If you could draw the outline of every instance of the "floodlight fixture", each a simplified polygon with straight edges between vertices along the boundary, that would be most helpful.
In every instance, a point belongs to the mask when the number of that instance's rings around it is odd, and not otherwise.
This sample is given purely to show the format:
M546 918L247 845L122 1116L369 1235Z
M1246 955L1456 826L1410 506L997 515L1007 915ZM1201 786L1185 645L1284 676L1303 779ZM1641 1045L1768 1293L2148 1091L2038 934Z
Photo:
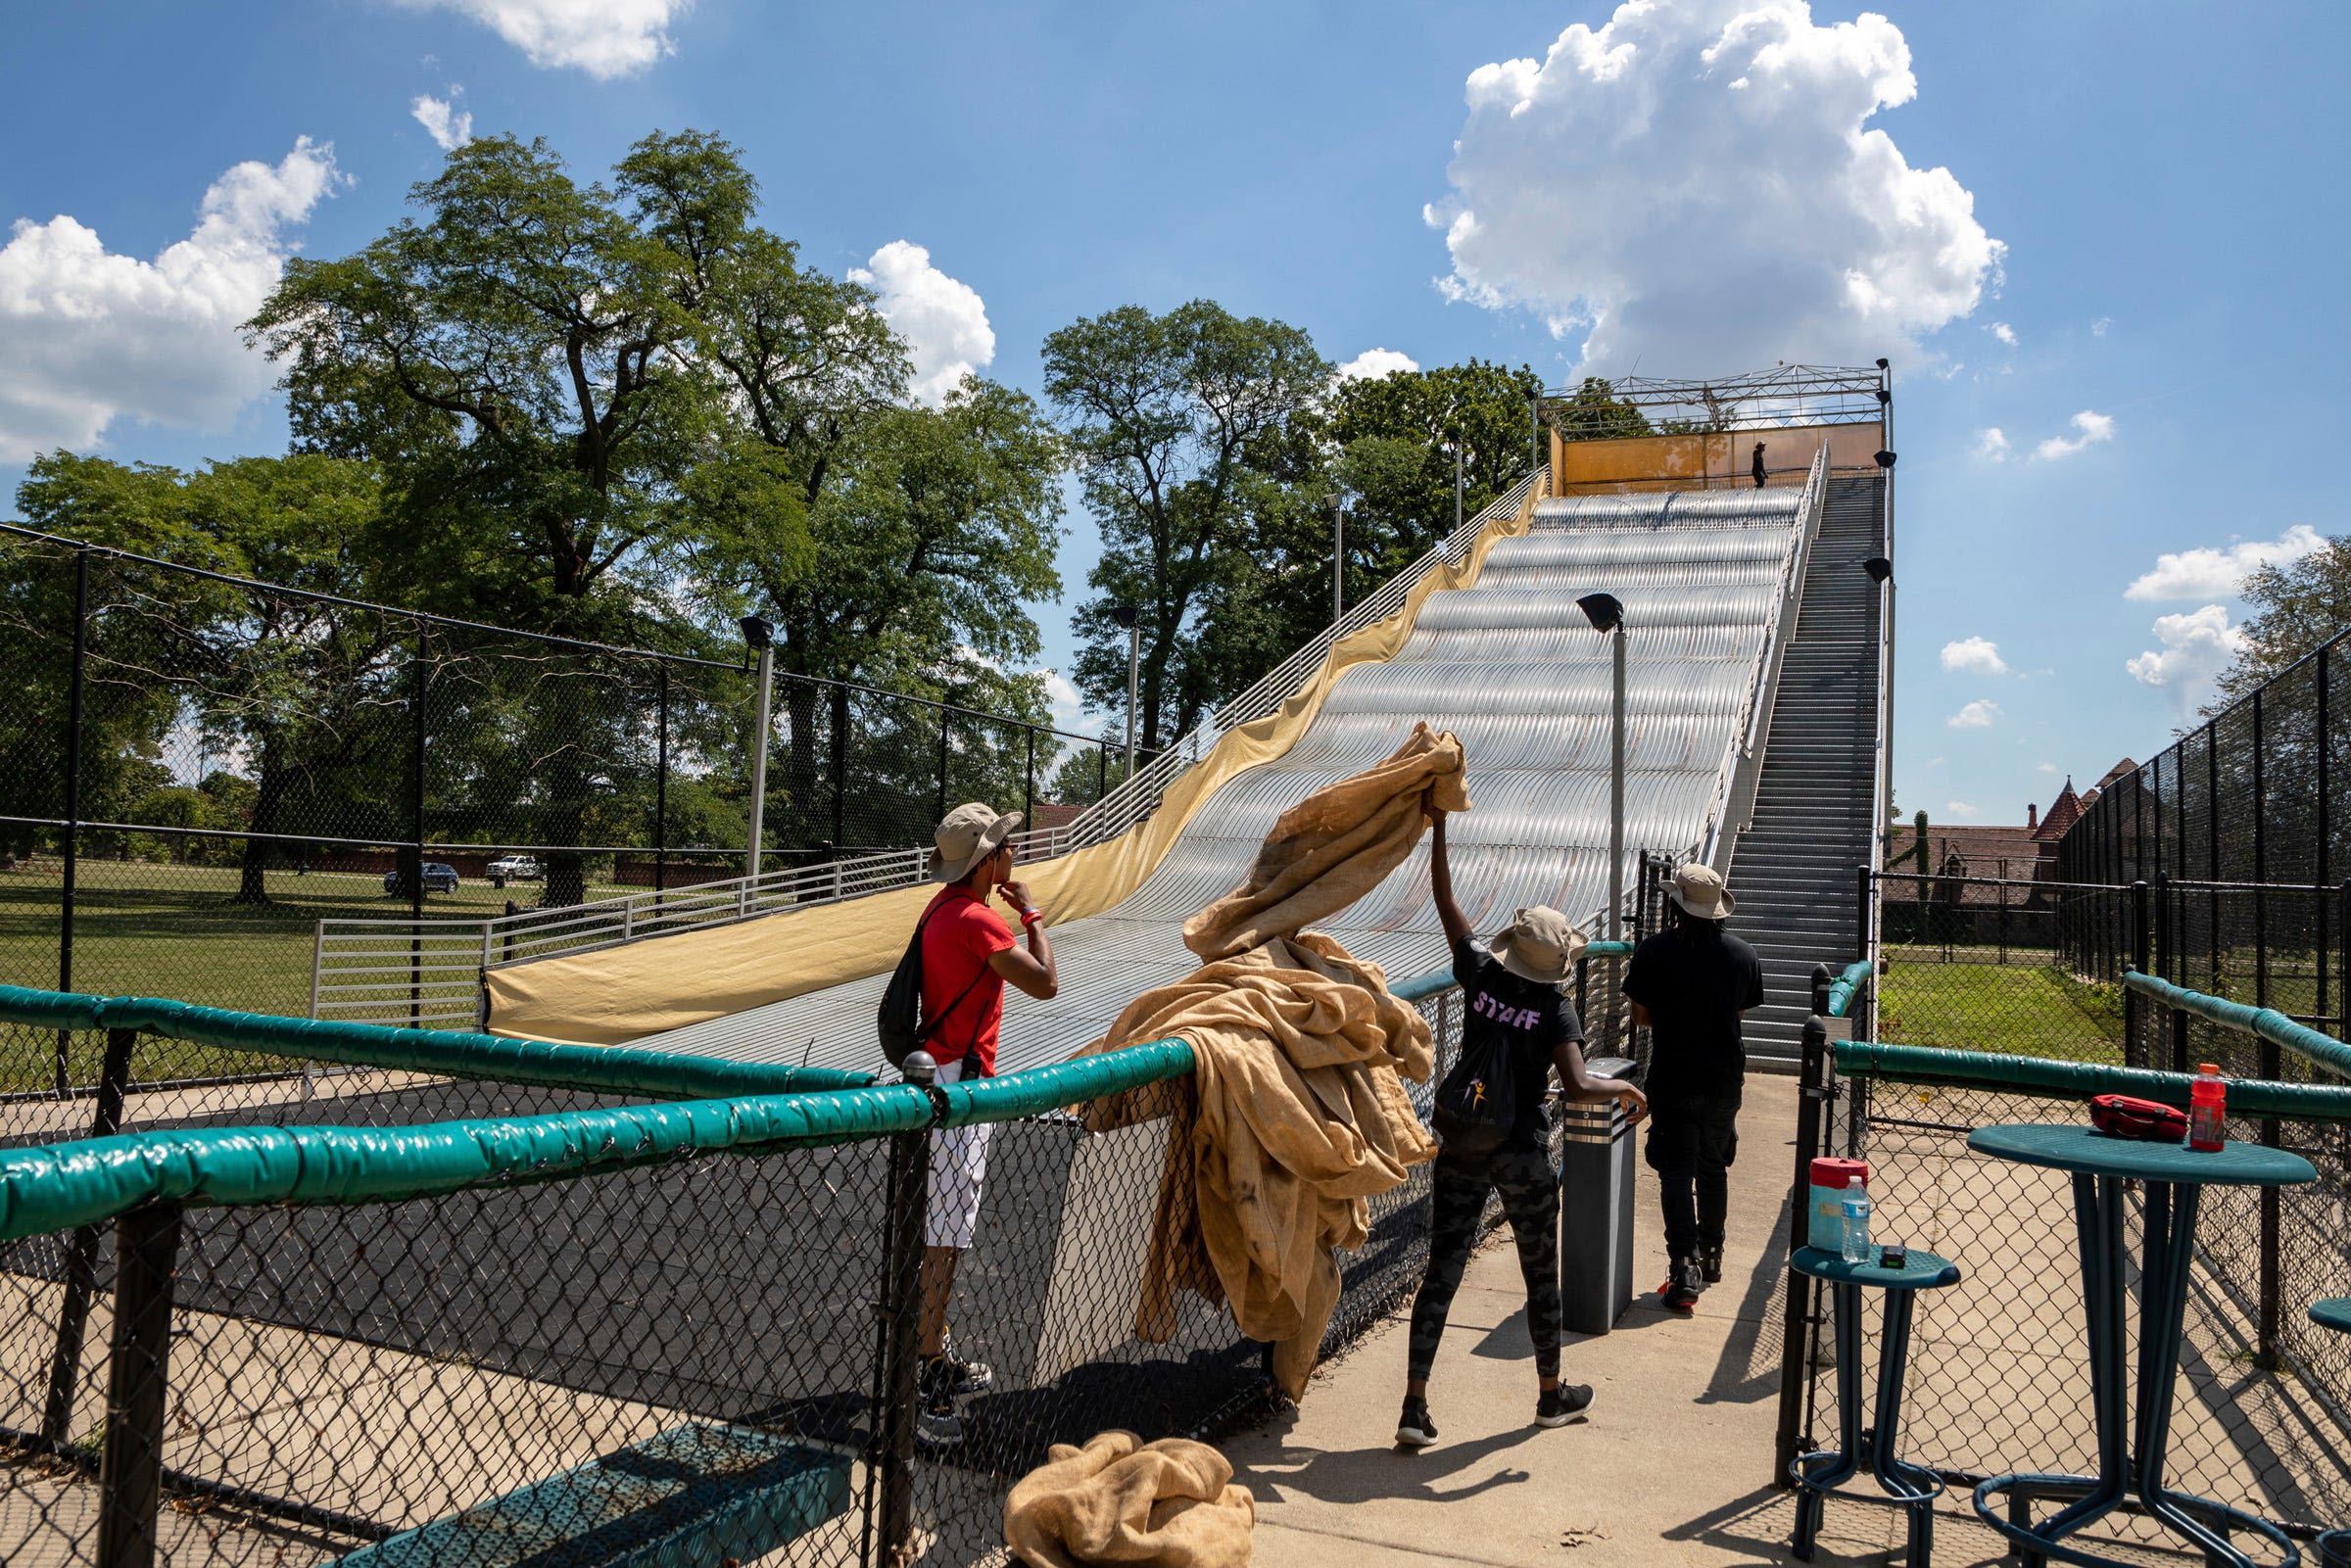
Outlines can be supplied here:
M1887 357L1881 356L1875 360L1876 367L1883 371L1884 370L1890 369L1890 361Z
M1875 584L1884 585L1892 579L1894 569L1892 561L1884 555L1872 555L1861 562L1862 568Z
M1131 630L1136 626L1139 616L1137 606L1122 603L1111 607L1109 614L1114 623L1123 630Z
M755 650L766 649L772 645L774 629L771 623L757 616L742 617L739 624L748 647Z
M1614 595L1605 593L1596 593L1578 597L1576 603L1595 629L1604 633L1620 629L1624 613L1622 604Z
M1896 463L1896 455L1894 451L1887 450L1882 450L1874 453L1874 459L1877 465L1883 470L1892 470Z

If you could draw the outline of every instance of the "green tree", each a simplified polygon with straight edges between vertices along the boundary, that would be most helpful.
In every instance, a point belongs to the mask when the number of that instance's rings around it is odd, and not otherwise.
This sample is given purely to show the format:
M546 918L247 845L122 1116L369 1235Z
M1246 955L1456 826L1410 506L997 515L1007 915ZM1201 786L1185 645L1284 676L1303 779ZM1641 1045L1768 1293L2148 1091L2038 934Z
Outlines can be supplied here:
M632 221L621 197L600 184L579 185L545 143L499 136L470 141L450 154L442 173L410 191L421 213L350 257L329 261L296 258L248 329L281 364L296 441L303 449L376 461L392 485L391 517L407 562L406 602L556 632L602 632L586 600L609 576L639 570L678 517L672 483L714 424L713 383L683 351L685 323L665 287L679 264L660 236Z
M155 807L175 815L130 819L192 827L237 826L259 835L304 831L356 836L384 830L377 817L406 752L385 704L406 663L401 620L302 594L271 593L108 557L103 603L90 642L88 709L132 714L133 733L92 736L83 760L104 774L110 749L152 758L168 729L193 723L214 753L239 756L251 789L214 784L209 805L192 790L154 795ZM357 595L366 585L370 565L360 551L381 513L381 486L368 464L320 454L241 458L192 473L56 451L36 460L17 497L25 518L44 529L181 564L318 594ZM265 903L270 840L257 835L243 844L239 901ZM53 673L62 691L71 674Z
M1139 734L1145 746L1164 745L1230 689L1237 671L1220 653L1213 607L1220 599L1243 606L1258 523L1281 498L1278 450L1290 423L1325 386L1330 370L1305 332L1275 320L1236 317L1212 302L1194 301L1160 316L1133 305L1076 322L1047 337L1044 352L1047 396L1059 412L1080 471L1084 500L1101 533L1105 551L1087 580L1095 593L1073 617L1081 647L1072 679L1093 705L1107 710L1125 699L1128 639L1110 614L1121 603L1137 606L1142 630Z
M2255 612L2241 626L2246 641L2234 664L2219 678L2217 695L2202 711L2211 715L2234 703L2351 626L2351 536L2329 537L2325 547L2288 565L2263 564L2244 580L2237 593Z
M1585 376L1567 402L1549 404L1547 425L1568 442L1646 436L1656 432L1640 408L1617 399L1613 385L1604 377ZM1719 429L1727 414L1709 390L1705 394L1711 415L1703 428Z

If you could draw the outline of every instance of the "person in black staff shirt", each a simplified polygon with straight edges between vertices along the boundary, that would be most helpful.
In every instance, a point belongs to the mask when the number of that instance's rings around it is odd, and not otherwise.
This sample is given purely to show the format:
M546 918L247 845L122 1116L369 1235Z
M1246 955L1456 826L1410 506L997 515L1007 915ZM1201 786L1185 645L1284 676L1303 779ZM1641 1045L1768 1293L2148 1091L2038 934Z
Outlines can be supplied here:
M1536 1425L1560 1427L1591 1403L1592 1389L1559 1382L1562 1310L1559 1263L1559 1174L1551 1158L1546 1096L1553 1068L1578 1099L1619 1098L1636 1120L1644 1103L1640 1089L1615 1079L1589 1075L1579 1047L1584 1033L1574 1006L1562 988L1585 940L1559 911L1540 907L1519 910L1512 927L1480 950L1452 892L1443 814L1426 795L1422 803L1431 825L1431 892L1463 990L1464 1054L1498 1030L1509 1043L1514 1117L1497 1147L1473 1151L1448 1142L1434 1164L1428 1270L1413 1306L1406 1397L1396 1435L1400 1445L1424 1448L1438 1439L1426 1401L1428 1379L1450 1307L1471 1254L1489 1192L1499 1192L1513 1234L1528 1296L1528 1317L1540 1382Z
M1728 1202L1728 1170L1735 1158L1745 1071L1741 1015L1763 1002L1762 967L1754 948L1723 928L1736 904L1717 873L1694 863L1676 871L1669 894L1676 910L1675 925L1639 943L1621 985L1633 1005L1633 1022L1652 1030L1651 1065L1645 1081L1653 1112L1646 1158L1659 1178L1669 1276L1658 1292L1666 1307L1687 1310L1706 1285L1720 1281Z

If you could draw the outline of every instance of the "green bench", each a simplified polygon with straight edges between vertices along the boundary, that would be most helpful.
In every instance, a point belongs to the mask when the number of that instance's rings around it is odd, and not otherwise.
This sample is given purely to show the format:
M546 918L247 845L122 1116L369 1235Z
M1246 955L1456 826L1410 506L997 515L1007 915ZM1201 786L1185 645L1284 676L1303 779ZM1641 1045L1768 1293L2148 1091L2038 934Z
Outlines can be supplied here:
M553 1477L355 1551L340 1560L348 1568L717 1568L726 1559L747 1564L847 1511L850 1497L849 1458L843 1453L743 1427L698 1424L677 1427Z

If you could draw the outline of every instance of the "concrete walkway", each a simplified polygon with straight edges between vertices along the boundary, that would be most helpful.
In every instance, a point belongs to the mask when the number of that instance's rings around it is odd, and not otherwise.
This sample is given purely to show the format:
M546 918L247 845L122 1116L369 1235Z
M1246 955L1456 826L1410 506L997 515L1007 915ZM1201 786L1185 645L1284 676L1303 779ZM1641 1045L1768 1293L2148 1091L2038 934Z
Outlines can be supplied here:
M1320 1373L1300 1408L1224 1446L1259 1505L1256 1561L1284 1568L1389 1568L1410 1563L1558 1564L1581 1556L1617 1564L1745 1564L1787 1561L1794 1500L1771 1485L1782 1317L1778 1259L1793 1163L1796 1085L1789 1077L1752 1076L1748 1089L1724 1278L1686 1319L1641 1296L1610 1335L1567 1341L1562 1376L1597 1390L1588 1419L1555 1431L1531 1425L1537 1388L1514 1252L1500 1232L1476 1258L1458 1297L1432 1380L1430 1402L1443 1442L1416 1454L1392 1444L1404 1379L1407 1307ZM1831 1502L1816 1563L1880 1563L1902 1551L1897 1510ZM2000 1538L1974 1522L1962 1494L1939 1513L1934 1562L1943 1568L2001 1560ZM1664 1275L1654 1177L1640 1165L1636 1287L1652 1289Z

